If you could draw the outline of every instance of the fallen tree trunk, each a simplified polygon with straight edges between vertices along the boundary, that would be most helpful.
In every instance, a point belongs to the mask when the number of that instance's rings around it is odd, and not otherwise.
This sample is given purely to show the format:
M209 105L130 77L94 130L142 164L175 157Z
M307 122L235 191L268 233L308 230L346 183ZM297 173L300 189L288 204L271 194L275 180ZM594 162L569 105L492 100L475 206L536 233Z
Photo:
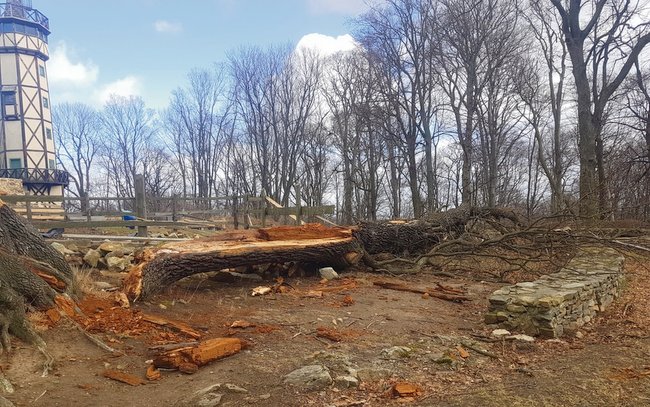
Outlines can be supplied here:
M305 263L317 266L338 266L345 267L358 263L361 259L373 269L382 270L381 265L373 260L368 254L389 253L400 255L425 253L444 240L464 232L466 225L473 219L508 219L514 224L518 222L516 215L510 211L498 208L479 208L462 207L413 222L396 222L364 223L352 228L335 227L331 228L316 224L293 227L283 227L233 232L199 240L184 242L173 242L143 251L136 259L137 265L132 268L124 284L124 290L130 299L137 300L153 295L181 279L196 274L246 266L266 264Z
M133 267L125 281L124 290L131 299L145 298L156 293L183 278L200 273L258 264L298 262L324 266L340 265L348 266L360 260L363 249L352 235L352 230L343 228L327 228L316 223L299 227L282 227L238 232L194 241L169 243L140 253L137 266Z

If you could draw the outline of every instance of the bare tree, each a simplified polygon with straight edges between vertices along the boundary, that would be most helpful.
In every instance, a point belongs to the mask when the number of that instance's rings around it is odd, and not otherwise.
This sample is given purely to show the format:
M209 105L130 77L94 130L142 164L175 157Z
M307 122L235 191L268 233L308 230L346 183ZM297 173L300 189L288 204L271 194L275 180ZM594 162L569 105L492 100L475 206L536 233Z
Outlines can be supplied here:
M191 176L190 183L193 195L199 197L206 197L214 195L222 153L230 126L230 104L226 97L226 85L223 69L220 65L211 70L192 70L188 76L189 83L186 88L180 88L174 91L166 117L167 129L172 132L175 153L179 162L179 167L185 177Z
M263 190L280 201L284 205L288 205L291 192L298 178L299 164L305 152L305 139L315 118L317 97L320 91L321 71L321 60L306 50L293 52L287 47L277 47L266 50L252 47L243 48L229 56L229 72L235 87L233 95L237 109L238 120L243 128L242 134L248 139L246 143L250 148L251 156Z
M602 133L607 105L634 66L642 50L650 41L647 22L638 21L640 3L635 0L551 0L562 21L562 29L571 61L577 98L580 168L580 211L583 216L597 217L607 209L607 189L603 155L604 149Z
M495 0L477 2L470 0L439 0L440 8L435 24L436 41L437 47L436 52L439 68L439 80L441 87L447 98L446 106L453 114L457 140L462 150L462 167L461 182L462 204L476 204L476 193L472 176L472 169L476 159L475 143L480 97L488 81L499 66L499 60L505 56L500 46L507 44L508 36L515 35L516 25L513 21L516 4Z
M102 156L103 162L112 185L117 195L121 197L134 197L134 181L136 173L147 173L145 156L147 149L152 146L156 134L155 117L153 110L147 109L142 98L133 96L129 97L112 96L104 107L102 117L103 136Z
M57 146L59 161L64 169L71 174L74 187L70 192L81 198L87 197L93 186L92 171L101 145L99 136L100 120L98 112L89 106L81 103L63 103L55 107L52 112L54 125L54 132L58 141ZM86 201L82 199L82 210L85 210Z
M393 119L386 122L386 131L395 131L395 146L399 147L406 158L409 187L414 215L420 218L426 210L433 211L438 205L435 167L434 162L434 119L439 106L434 94L434 47L432 33L432 25L436 17L433 2L424 0L388 0L380 7L375 8L357 20L357 24L361 42L374 57L373 62L380 64L385 77L382 87L376 90L382 93L391 109L387 111ZM423 202L420 186L420 179L418 169L419 141L424 143L426 197Z

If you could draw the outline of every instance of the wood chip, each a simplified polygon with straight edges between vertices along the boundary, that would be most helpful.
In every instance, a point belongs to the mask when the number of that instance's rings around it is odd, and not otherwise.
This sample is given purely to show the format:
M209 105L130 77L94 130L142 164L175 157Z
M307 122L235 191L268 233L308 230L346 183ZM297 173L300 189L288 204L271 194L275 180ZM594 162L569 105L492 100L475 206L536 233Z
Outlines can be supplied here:
M150 381L154 381L161 380L162 378L161 372L152 365L151 365L147 368L146 374L146 378Z
M257 325L248 321L242 320L235 320L230 326L230 328L235 328L244 329L254 327Z
M117 381L133 386L137 386L146 384L146 382L141 378L131 374L115 370L106 370L101 375L105 377Z
M413 397L417 396L418 390L417 386L409 383L402 382L396 383L393 387L393 392L394 396L399 397Z

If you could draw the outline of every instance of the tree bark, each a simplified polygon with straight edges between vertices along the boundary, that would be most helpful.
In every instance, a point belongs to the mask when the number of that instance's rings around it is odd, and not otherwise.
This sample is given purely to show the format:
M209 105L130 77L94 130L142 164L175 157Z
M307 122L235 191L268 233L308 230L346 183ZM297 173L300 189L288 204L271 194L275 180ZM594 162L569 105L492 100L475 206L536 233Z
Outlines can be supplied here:
M145 298L157 293L183 278L196 274L243 266L273 263L278 264L297 262L326 266L345 264L359 260L363 249L352 235L351 229L339 228L327 228L316 223L299 227L281 227L240 232L201 240L178 243L171 243L143 251L138 258L139 264L132 269L124 284L124 290L131 299Z
M55 306L58 297L62 294L71 294L73 287L73 272L60 253L56 250L41 237L38 231L26 223L23 218L7 205L0 200L0 352L10 350L9 333L28 343L42 345L42 342L25 318L25 308L27 304L42 310Z
M252 265L298 263L320 266L340 266L344 268L355 264L367 254L390 253L397 255L413 255L427 252L444 238L457 236L463 232L467 223L474 218L508 219L518 225L519 219L511 210L496 208L475 208L464 206L444 213L433 214L427 219L408 223L404 222L365 223L353 228L330 228L317 224L312 224L296 227L289 226L234 232L200 240L170 243L141 252L124 283L124 291L132 300L143 299L156 294L183 278L196 274Z

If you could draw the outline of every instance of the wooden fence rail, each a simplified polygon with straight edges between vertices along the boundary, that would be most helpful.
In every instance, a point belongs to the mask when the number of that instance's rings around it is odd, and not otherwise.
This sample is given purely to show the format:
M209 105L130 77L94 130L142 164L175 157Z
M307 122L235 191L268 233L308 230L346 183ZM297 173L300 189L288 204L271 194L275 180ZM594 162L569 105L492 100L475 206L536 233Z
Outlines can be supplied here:
M296 206L284 207L263 193L262 196L242 196L186 198L175 195L170 197L149 197L144 191L144 180L136 177L136 197L81 197L13 195L1 196L1 200L12 205L25 204L25 216L36 227L40 229L121 228L126 227L137 228L139 237L147 237L149 227L166 227L174 229L183 228L204 228L218 226L208 218L214 216L232 217L234 227L239 228L240 217L243 217L245 228L261 226L265 228L268 218L290 218L298 224L304 219L310 218L332 224L322 215L332 215L335 211L334 205L308 207L301 204L299 187L296 191ZM33 204L65 204L78 202L78 206L86 209L78 212L64 212L65 220L41 220L33 218ZM185 210L185 203L206 203L222 201L233 203L231 208ZM134 211L100 210L92 209L90 202L105 202L108 209L110 203L127 203ZM166 211L147 213L148 204L153 202L166 202L170 208ZM132 220L97 220L96 217L123 217L128 215L136 218ZM259 224L255 225L251 217L259 219ZM180 221L185 217L190 221Z

